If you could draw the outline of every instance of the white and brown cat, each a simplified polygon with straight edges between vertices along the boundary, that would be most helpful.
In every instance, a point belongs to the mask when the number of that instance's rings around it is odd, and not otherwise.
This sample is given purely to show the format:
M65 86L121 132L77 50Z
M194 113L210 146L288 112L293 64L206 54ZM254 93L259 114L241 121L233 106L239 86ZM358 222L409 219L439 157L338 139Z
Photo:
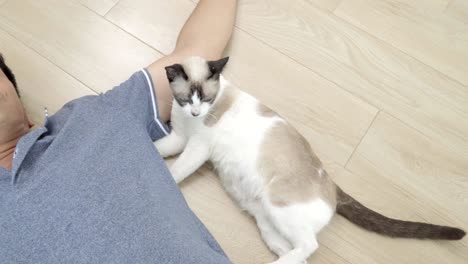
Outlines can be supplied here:
M368 230L392 237L457 240L462 238L466 234L463 230L450 227L392 219L384 216L364 206L341 190L330 178L308 143L289 123L250 95L234 87L220 75L229 58L216 61L207 61L199 57L191 57L182 63L166 67L167 76L174 96L171 121L172 131L169 135L157 141L155 145L163 157L181 154L170 169L176 182L179 183L194 172L207 161L212 162L226 190L239 204L241 208L249 212L255 219L266 244L279 258L275 263L293 264L306 263L306 259L319 247L316 238L319 231L328 223L336 212L358 225Z

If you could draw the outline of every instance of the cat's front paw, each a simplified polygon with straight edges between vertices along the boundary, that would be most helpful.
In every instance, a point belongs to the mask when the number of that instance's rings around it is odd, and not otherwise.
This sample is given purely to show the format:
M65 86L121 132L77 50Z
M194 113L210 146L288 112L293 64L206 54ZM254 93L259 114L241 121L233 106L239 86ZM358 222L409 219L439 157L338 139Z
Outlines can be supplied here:
M178 184L186 177L182 174L181 170L174 166L171 166L170 171L170 172L174 179L177 184Z
M166 158L170 157L171 155L170 149L168 145L167 147L167 142L166 144L163 140L159 140L155 142L154 141L154 145L158 151L161 157Z

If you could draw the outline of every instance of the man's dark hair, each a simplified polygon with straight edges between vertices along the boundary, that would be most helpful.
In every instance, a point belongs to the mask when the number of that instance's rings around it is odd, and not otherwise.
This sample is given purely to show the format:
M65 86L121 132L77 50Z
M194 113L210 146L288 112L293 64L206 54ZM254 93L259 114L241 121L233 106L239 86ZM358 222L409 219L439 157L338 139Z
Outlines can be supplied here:
M20 95L18 90L16 80L14 75L10 68L6 65L3 57L1 53L0 56L0 68L7 77L9 80L13 85L19 97L19 95Z

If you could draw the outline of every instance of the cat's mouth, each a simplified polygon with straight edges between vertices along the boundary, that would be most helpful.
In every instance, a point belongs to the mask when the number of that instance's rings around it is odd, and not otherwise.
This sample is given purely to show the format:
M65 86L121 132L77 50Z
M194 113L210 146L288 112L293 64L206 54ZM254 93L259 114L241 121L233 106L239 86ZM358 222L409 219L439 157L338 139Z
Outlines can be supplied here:
M197 119L204 118L202 117L206 116L206 113L199 113L193 114L195 113L191 113L188 115L192 118Z
M184 109L185 115L190 118L197 119L203 118L203 117L207 115L208 111L197 110L189 109Z

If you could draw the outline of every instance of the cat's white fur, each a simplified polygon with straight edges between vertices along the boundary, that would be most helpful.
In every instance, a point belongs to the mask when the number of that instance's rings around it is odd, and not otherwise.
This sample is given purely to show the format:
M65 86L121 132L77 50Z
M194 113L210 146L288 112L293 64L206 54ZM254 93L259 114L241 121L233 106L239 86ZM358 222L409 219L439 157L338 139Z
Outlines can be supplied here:
M317 233L331 220L335 210L326 202L319 197L305 202L289 204L285 206L279 206L272 203L265 190L264 178L259 173L257 163L259 157L261 145L267 133L275 124L286 121L278 116L262 116L258 111L259 102L254 98L240 90L232 105L213 126L204 125L205 113L197 117L190 115L192 109L186 104L183 108L174 101L171 121L173 128L170 135L159 140L155 144L160 153L164 157L181 154L170 169L177 183L183 180L194 172L203 164L209 160L213 163L226 190L239 204L242 209L246 210L255 218L264 240L270 249L281 257L273 263L289 264L306 263L306 259L319 247L316 238ZM221 75L220 80L220 89L214 103L219 99L226 89L235 89ZM194 70L197 76L201 73ZM199 105L199 101L193 101Z

